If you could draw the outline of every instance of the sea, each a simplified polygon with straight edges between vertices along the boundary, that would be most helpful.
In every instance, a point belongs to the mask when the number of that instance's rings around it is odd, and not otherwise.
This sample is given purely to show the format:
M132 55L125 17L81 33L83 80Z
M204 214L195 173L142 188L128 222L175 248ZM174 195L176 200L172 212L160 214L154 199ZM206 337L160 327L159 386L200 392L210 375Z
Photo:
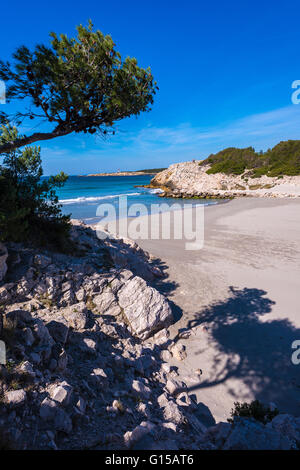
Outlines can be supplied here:
M70 215L74 219L79 219L89 223L96 223L100 221L103 216L97 216L97 209L99 215L99 206L105 204L109 204L113 206L115 210L117 218L122 216L122 212L120 209L120 197L124 201L126 195L127 207L139 207L132 205L141 204L150 215L150 209L164 203L164 208L159 211L172 210L174 203L181 205L188 204L195 206L201 204L209 205L216 204L216 201L188 199L177 199L158 197L162 191L159 189L144 188L143 185L148 185L153 177L152 175L139 175L137 176L93 176L88 177L74 176L70 176L64 186L56 191L59 201L62 206L62 213ZM136 216L140 213L137 211Z

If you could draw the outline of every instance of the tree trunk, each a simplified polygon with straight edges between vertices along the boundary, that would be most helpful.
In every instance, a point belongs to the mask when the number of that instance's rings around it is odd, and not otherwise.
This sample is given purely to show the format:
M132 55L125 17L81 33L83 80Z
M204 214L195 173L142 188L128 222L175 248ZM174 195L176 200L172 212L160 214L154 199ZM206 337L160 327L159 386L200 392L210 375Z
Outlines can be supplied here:
M45 133L35 133L30 136L26 136L18 139L17 140L0 145L0 154L8 153L18 148L40 141L49 140L58 137L67 135L73 132L73 130L61 131L56 131Z

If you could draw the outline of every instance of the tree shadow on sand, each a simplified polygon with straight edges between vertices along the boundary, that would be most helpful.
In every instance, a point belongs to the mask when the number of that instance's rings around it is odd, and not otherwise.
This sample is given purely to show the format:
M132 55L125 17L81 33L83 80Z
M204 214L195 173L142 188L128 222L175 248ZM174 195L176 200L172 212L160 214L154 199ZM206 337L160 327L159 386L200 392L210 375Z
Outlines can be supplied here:
M281 411L300 415L300 385L299 366L294 365L291 360L293 351L291 346L294 340L300 339L300 330L294 327L288 319L274 320L264 320L263 316L270 313L275 302L268 298L265 291L253 288L236 289L230 286L230 297L224 302L220 302L198 313L196 317L189 322L187 330L199 325L206 326L208 330L206 347L211 348L213 352L213 365L210 370L208 378L189 388L190 391L213 387L221 383L225 384L230 379L242 381L249 394L259 400L266 402L274 402ZM235 400L241 400L236 391L228 386L228 390ZM195 353L199 355L204 351L200 350Z

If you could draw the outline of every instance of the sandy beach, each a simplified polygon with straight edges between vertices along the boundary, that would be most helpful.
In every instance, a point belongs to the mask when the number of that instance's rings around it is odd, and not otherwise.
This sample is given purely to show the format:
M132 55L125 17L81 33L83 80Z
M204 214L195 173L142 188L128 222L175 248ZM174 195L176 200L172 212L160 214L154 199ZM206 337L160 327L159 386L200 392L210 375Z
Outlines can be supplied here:
M212 417L218 422L227 418L235 401L250 401L254 399L275 403L281 411L300 415L300 390L299 367L291 363L292 342L300 338L299 294L300 288L300 199L258 199L235 199L227 203L205 208L205 238L204 249L197 251L185 251L184 240L139 240L140 246L159 258L167 277L156 286L173 302L178 321L172 326L172 338L178 340L178 332L193 330L187 339L179 339L186 346L187 358L182 362L172 359L172 364L178 367L180 378L186 382L190 390L210 410L203 408L209 422ZM196 369L201 369L202 375L197 375Z

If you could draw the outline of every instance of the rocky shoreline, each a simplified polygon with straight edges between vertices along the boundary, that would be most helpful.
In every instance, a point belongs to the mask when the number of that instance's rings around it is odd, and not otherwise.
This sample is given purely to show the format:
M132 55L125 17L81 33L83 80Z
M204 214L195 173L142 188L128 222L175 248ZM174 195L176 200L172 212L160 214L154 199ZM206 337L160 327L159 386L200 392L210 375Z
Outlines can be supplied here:
M28 449L219 449L297 449L300 441L300 419L289 415L279 415L266 425L250 419L236 418L233 423L206 423L211 416L209 410L188 391L186 384L178 379L177 368L168 364L171 356L178 362L186 360L186 351L179 338L176 342L170 340L168 328L174 319L168 299L151 286L152 280L164 276L156 260L132 241L118 238L99 240L92 228L74 221L71 236L79 251L72 256L60 254L12 243L7 244L8 253L2 245L0 299L3 327L1 338L6 343L7 363L0 366L1 447L5 448Z
M237 197L300 197L300 176L269 177L264 175L260 177L252 178L249 171L245 171L242 175L229 175L222 173L206 174L211 165L199 165L200 161L195 161L173 164L167 169L157 174L152 180L148 187L153 188L159 188L163 190L159 197L188 198L192 198L225 199Z

